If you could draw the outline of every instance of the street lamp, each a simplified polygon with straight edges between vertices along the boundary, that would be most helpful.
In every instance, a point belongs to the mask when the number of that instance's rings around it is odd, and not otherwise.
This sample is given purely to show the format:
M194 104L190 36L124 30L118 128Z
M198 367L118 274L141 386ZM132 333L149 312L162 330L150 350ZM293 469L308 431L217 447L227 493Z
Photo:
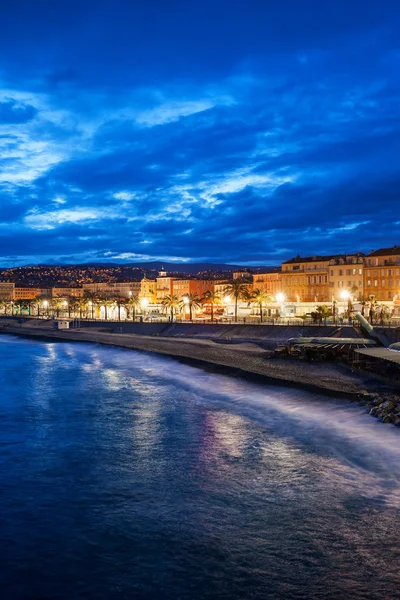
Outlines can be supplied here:
M347 301L348 318L350 319L350 314L352 309L351 300L351 295L349 291L347 290L343 290L341 293L341 298L345 301Z
M283 307L285 299L285 294L284 294L281 292L280 292L276 294L276 299L277 301L280 305L280 312L283 313Z

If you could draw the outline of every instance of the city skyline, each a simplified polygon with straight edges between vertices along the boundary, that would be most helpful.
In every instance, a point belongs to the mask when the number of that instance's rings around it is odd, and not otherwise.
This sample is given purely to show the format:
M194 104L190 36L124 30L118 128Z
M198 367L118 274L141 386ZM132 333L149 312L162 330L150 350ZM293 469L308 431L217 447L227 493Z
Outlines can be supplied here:
M0 93L0 268L39 263L134 263L160 260L179 263L206 262L272 266L297 255L334 255L393 246L399 242L400 222L395 213L398 203L399 176L398 171L400 86L398 79L400 52L396 36L400 20L400 9L396 2L338 2L323 6L314 3L238 1L227 4L221 1L185 2L68 2L68 6L43 0L41 10L26 0L8 6L2 17Z

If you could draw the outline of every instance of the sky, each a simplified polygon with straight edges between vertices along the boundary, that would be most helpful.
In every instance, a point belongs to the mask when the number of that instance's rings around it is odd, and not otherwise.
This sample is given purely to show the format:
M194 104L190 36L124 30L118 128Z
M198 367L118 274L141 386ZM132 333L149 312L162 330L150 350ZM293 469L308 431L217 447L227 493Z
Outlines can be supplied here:
M39 263L134 262L153 260L273 265L296 255L331 254L371 250L400 243L400 2L384 0L229 0L0 0L0 267Z

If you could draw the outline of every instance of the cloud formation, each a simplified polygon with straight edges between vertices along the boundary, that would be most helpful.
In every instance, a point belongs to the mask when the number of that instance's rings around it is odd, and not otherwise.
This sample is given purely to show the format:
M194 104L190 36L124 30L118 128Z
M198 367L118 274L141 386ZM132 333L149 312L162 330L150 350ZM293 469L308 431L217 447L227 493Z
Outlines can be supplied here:
M334 8L287 0L269 7L267 3L234 1L227 12L220 0L188 3L173 1L168 13L163 2L71 2L62 9L46 0L42 1L49 20L39 19L30 2L23 2L25 11L7 8L0 50L5 57L0 80L0 265L62 261L132 261L156 259L275 264L299 252L317 254L363 250L399 243L400 221L396 216L399 204L400 97L398 31L400 9L396 3L336 2Z

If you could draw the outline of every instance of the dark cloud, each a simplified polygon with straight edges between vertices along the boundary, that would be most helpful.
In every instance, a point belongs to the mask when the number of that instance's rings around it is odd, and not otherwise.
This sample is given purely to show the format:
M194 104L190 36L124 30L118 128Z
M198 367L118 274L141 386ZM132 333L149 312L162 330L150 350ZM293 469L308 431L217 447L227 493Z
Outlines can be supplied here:
M228 11L223 0L196 2L150 0L146 2L72 1L63 6L43 0L40 15L29 1L9 5L4 16L0 41L7 84L0 92L0 252L5 256L45 257L54 260L65 257L106 259L120 253L220 261L276 263L298 253L328 253L399 244L399 119L400 93L397 37L400 9L394 2L344 1L333 3L285 1L278 3L232 1Z

